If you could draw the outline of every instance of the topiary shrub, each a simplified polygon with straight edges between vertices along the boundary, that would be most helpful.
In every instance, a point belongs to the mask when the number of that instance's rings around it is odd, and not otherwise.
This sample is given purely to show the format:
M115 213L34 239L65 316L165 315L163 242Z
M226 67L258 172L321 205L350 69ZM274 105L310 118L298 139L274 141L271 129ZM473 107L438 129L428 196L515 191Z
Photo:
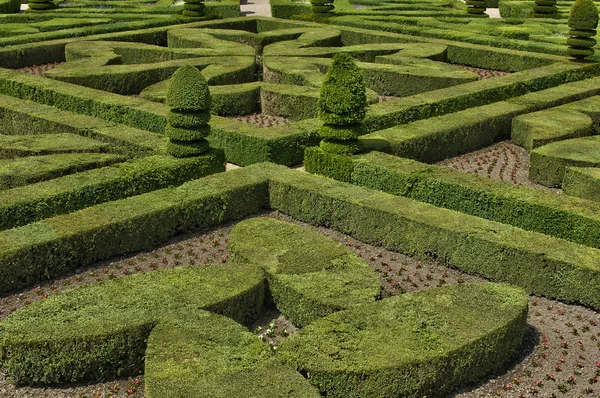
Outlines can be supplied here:
M167 93L167 103L171 108L167 115L167 124L165 128L165 134L170 139L167 149L168 153L177 158L201 155L209 150L209 144L206 138L210 133L210 128L208 124L210 117L211 98L206 80L199 70L189 64L178 69L173 75Z
M57 8L57 6L53 1L49 0L30 0L29 3L29 8L30 10L41 11L49 10Z
M468 0L466 1L467 7L467 13L470 14L478 15L482 15L486 12L487 4L485 0Z
M366 114L367 101L366 90L362 72L349 54L345 53L339 53L334 56L333 62L328 70L321 88L318 104L318 115L324 124L319 131L323 139L320 146L326 152L342 155L350 155L358 152L363 148L358 138L361 134L363 129L362 122Z
M594 47L597 41L593 38L596 34L596 30L598 23L598 12L593 0L576 0L571 7L568 22L570 28L569 33L570 37L568 38L567 43L569 45L568 52L570 56L578 60L582 60L594 53Z
M311 4L311 8L313 13L318 14L328 13L332 11L334 8L334 0L312 0L310 2Z
M555 0L535 0L535 4L533 8L533 18L552 18L556 17L557 9L556 5L557 1Z
M206 7L203 0L185 0L183 7L182 15L190 17L204 17L206 14Z

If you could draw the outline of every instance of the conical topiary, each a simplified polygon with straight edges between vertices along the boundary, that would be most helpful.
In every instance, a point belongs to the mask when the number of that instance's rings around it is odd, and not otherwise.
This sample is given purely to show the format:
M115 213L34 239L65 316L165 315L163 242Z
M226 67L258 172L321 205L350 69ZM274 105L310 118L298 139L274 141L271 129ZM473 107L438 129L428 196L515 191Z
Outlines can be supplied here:
M318 102L318 113L323 125L319 131L323 139L320 145L323 150L330 153L349 155L359 152L362 148L358 139L363 129L362 122L366 114L367 99L365 85L362 72L349 54L345 53L340 53L335 55L332 63L327 72L322 85Z
M466 0L467 9L467 13L470 14L477 15L481 15L485 13L487 7L487 3L486 0Z
M594 47L597 41L593 38L596 34L596 29L598 25L598 12L593 0L576 0L571 7L568 22L570 29L569 33L570 37L566 40L569 46L568 51L569 55L578 60L582 60L594 53Z
M557 14L556 0L535 0L535 4L533 8L533 18L555 18Z
M206 11L205 7L204 0L184 0L183 10L182 15L190 17L202 17L206 15Z
M53 1L49 0L30 0L28 6L30 10L40 11L49 10L57 8L57 6Z
M334 8L334 0L311 0L311 6L312 12L318 14L327 13L331 12Z
M206 80L199 70L189 64L178 69L172 76L167 93L167 103L171 108L167 115L167 124L165 128L165 135L170 139L166 150L173 156L178 158L199 155L205 153L209 148L209 144L206 138L210 133L210 128L208 124L210 117L211 98Z

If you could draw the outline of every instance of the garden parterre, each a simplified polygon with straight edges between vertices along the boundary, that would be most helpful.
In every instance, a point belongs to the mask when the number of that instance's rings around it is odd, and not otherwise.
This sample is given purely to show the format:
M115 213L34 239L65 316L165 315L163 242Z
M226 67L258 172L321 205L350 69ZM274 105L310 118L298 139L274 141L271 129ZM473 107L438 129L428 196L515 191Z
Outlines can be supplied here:
M154 247L180 234L213 228L272 208L313 225L330 227L363 241L418 258L432 258L466 273L509 284L463 284L379 299L380 283L399 286L397 279L378 281L374 271L321 236L270 221L243 222L233 229L230 245L232 263L130 276L74 289L16 311L0 324L0 352L3 372L17 384L58 383L138 375L145 367L144 389L147 397L201 396L417 396L448 393L511 367L526 334L527 302L524 292L599 309L600 238L596 159L598 63L574 63L565 58L566 42L542 39L564 30L559 20L513 24L468 18L461 4L450 2L340 4L324 25L306 21L304 5L273 2L274 14L298 19L236 18L219 20L183 19L176 8L163 3L106 2L100 10L92 2L78 1L50 13L7 16L6 31L0 30L0 99L0 290L5 297L111 258ZM367 106L360 142L367 152L353 157L328 155L317 148L322 123L317 117L320 88L334 54L350 53L365 77ZM177 159L169 156L165 130L170 112L166 101L170 75L187 64L198 68L209 84L211 97L210 152L198 157ZM444 169L431 164L509 139L531 153L529 179L563 191L537 189ZM274 352L242 327L257 319L265 303L273 302L291 322L303 328ZM409 341L411 350L396 350L375 341ZM483 80L470 67L504 72ZM307 171L335 178L339 181L286 168L304 162ZM55 325L79 318L82 322L67 332ZM85 358L74 355L79 338L85 340ZM577 381L566 379L557 392L572 391ZM247 123L250 114L261 120L283 120L287 123ZM470 324L490 313L476 335ZM247 167L225 173L224 161ZM596 394L592 375L589 386L575 391ZM509 396L520 388L504 387L497 393ZM587 357L600 356L593 346Z

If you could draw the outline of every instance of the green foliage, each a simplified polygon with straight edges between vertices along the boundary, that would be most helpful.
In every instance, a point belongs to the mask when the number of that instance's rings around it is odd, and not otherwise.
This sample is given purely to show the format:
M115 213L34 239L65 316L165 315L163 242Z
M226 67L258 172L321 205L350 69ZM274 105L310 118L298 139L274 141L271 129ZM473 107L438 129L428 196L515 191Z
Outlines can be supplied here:
M475 216L552 236L600 249L600 206L572 197L545 192L535 189L471 175L377 152L371 152L348 160L336 168L336 162L327 163L328 169L313 160L310 168L322 167L316 173L368 188L406 197ZM321 154L322 164L327 159ZM590 182L590 189L595 186ZM307 171L315 172L307 167Z
M18 13L20 9L20 0L0 0L0 14L11 13Z
M557 1L555 0L535 0L535 5L533 8L533 18L555 18L557 15L557 9L556 5Z
M565 172L566 166L587 167L600 167L600 136L591 136L589 137L575 138L551 143L537 148L530 153L529 179L539 184L550 187L561 187Z
M65 153L90 152L105 152L110 149L110 145L93 139L71 134L38 134L34 135L14 136L0 135L0 159L34 155L41 155Z
M201 310L208 310L225 315L241 323L250 323L257 319L263 307L265 288L263 272L256 266L237 264L224 266L192 266L135 275L86 286L40 301L0 323L0 361L14 384L52 384L82 381L101 381L120 376L135 375L142 370L147 341L154 326L185 320L197 328L208 317ZM218 317L225 325L224 330L234 322ZM151 362L162 362L158 354ZM156 339L153 344L164 343Z
M568 26L574 30L595 30L598 25L598 12L596 6L592 0L576 0L571 7L568 20Z
M487 7L487 2L484 0L468 0L466 1L467 7L467 13L471 15L484 15Z
M172 76L167 93L167 97L166 101L168 106L177 111L203 111L210 110L211 105L210 94L206 80L200 71L192 65L186 65L179 68Z
M506 285L482 283L450 286L401 295L333 314L306 327L282 343L278 354L288 363L307 375L308 380L325 396L338 398L359 396L370 397L405 397L416 398L445 395L460 386L475 382L490 374L503 370L518 354L527 326L528 297L523 290Z
M326 176L340 181L351 182L351 175L353 168L353 162L351 157L343 155L336 154L332 151L327 152L320 148L310 147L312 148L306 148L303 165L306 171L310 173Z
M493 281L501 281L522 287L529 292L572 302L577 302L595 308L600 308L600 250L507 225L404 198L378 192L310 174L290 171L277 167L270 179L270 206L299 220L336 229L366 243L378 245L410 255L433 257L464 272L477 274Z
M568 51L570 56L578 60L582 60L593 54L596 41L588 37L595 36L595 31L598 25L598 11L595 3L591 0L576 0L571 7L568 22L569 27L572 29L569 33L571 36L568 41L569 46ZM584 35L580 36L575 32L584 31Z
M167 152L172 156L176 158L182 158L201 155L209 150L210 146L209 142L206 140L183 141L172 139L171 138L167 145ZM194 136L199 133L193 132L189 136ZM178 135L183 137L183 134Z
M12 228L57 215L72 212L86 207L127 197L163 188L180 185L187 181L224 171L224 157L221 150L214 149L205 155L188 159L176 159L170 156L151 156L97 169L86 171L0 192L0 230Z
M364 147L363 142L357 139L349 140L340 140L330 139L326 138L321 141L320 147L323 151L331 154L336 155L350 156L357 153L361 151Z
M267 204L267 179L252 169L248 172L227 172L189 182L176 188L160 190L116 201L101 204L75 212L47 219L21 227L0 232L0 291L7 292L67 273L73 269L122 254L151 248L156 244L181 233L205 228L256 213Z
M568 195L578 197L589 200L600 202L600 168L582 167L584 168L572 167L567 167L565 173L562 185L563 192Z
M303 326L334 312L373 302L380 294L380 282L374 271L358 257L339 244L321 234L296 225L268 218L257 218L241 222L232 229L229 239L229 254L233 262L251 262L265 268L269 285L270 293L277 307L294 325Z
M86 154L66 154L16 158L4 160L0 159L0 190L12 188L51 179L70 174L84 171L90 169L106 166L126 160L126 158L122 156L107 154L84 153Z
M165 135L172 140L177 141L189 142L202 140L203 142L209 136L211 131L210 126L206 126L193 128L178 128L168 124L165 128ZM173 148L168 147L168 151ZM208 145L204 143L200 145Z
M211 115L209 111L193 112L178 112L170 110L167 114L166 118L167 124L177 128L196 128L204 126L210 121Z
M321 89L318 103L319 113L319 118L326 124L340 126L360 123L365 117L367 104L366 91L362 72L358 67L350 55L346 53L339 53L334 56L333 61L326 74Z

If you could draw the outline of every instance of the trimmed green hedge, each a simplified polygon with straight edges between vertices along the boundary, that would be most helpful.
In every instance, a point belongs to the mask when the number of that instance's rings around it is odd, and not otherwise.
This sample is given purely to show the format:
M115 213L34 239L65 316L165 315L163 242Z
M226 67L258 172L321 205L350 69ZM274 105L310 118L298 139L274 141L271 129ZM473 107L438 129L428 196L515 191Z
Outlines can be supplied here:
M74 268L91 264L99 260L134 251L151 248L158 243L183 232L205 228L258 212L267 202L267 178L259 172L253 174L227 172L186 183L176 188L159 190L125 199L101 204L71 213L0 232L0 292L6 292L67 273Z
M595 134L594 125L600 122L600 112L597 110L600 105L600 96L593 97L570 103L554 108L517 117L513 119L511 136L514 142L530 151L540 146L556 141L572 138L587 136Z
M13 136L5 135L0 135L0 159L11 158L35 155L40 155L93 152L110 152L110 145L96 140L72 134L64 133L56 134L44 134Z
M591 136L555 142L534 149L530 154L529 179L532 181L548 187L558 187L562 185L566 166L587 167L600 167L600 136Z
M278 354L288 363L307 376L308 380L325 396L337 398L356 397L397 397L416 398L445 395L461 386L473 383L491 374L500 372L517 357L527 326L528 296L520 289L506 285L483 283L450 286L401 295L333 314L306 327L282 343Z
M0 14L11 13L18 13L20 10L20 4L21 4L20 0L0 0Z
M189 314L177 322L157 325L149 336L145 370L145 393L147 398L172 398L208 396L218 398L253 397L294 398L320 398L318 392L300 374L290 367L282 364L271 356L266 345L244 327L224 317L200 312L188 322Z
M600 168L594 168L586 167L582 168L576 167L566 167L565 174L562 185L563 192L568 195L578 197L589 200L600 202Z
M264 275L261 269L254 265L231 265L179 267L173 269L134 275L74 289L38 302L12 315L0 323L0 362L14 384L53 384L81 381L101 381L119 376L136 375L142 370L148 338L155 326L184 321L198 328L208 316L200 310L206 310L225 315L241 323L250 323L257 319L263 307L265 290ZM162 359L160 353L154 353L154 365Z
M317 150L310 148L329 168L320 166L317 160L304 164L307 171L337 179L342 175L345 181L367 188L383 191L395 195L406 197L464 213L564 239L596 248L600 248L600 208L598 204L567 196L544 192L536 189L434 166L377 152L373 152L347 159L350 165L328 162L326 153L316 154Z
M192 159L176 159L169 156L151 156L111 166L87 171L21 187L0 191L0 230L12 228L50 217L75 211L87 207L128 197L163 188L179 185L190 180L225 171L224 158L221 150L212 150L210 154Z
M143 156L154 153L165 153L166 140L162 135L108 122L101 119L57 109L50 106L6 96L0 94L0 131L7 135L30 135L54 133L69 133L89 137L111 144L112 150L131 156Z
M151 247L181 232L200 229L256 213L265 206L282 211L299 220L335 228L366 242L381 245L393 250L417 256L433 256L468 273L479 274L492 280L508 282L525 288L528 292L600 309L600 250L427 204L359 187L270 164L261 164L203 178L175 188L156 191L138 196L92 207L0 233L0 291L6 292L66 273L73 268L118 255Z
M380 296L380 283L376 274L367 264L341 245L317 232L292 224L268 218L256 218L239 223L232 230L229 237L229 254L232 262L251 262L259 265L265 269L271 295L278 309L296 326L306 326L317 319L335 312L370 303Z
M488 220L437 207L405 198L395 196L304 173L277 168L270 177L270 206L304 222L334 228L367 243L384 246L388 249L412 255L432 257L468 273L480 275L494 281L502 281L522 287L531 293L559 299L568 302L576 302L595 308L600 308L600 250Z
M5 160L0 160L0 190L7 189L30 184L88 170L99 167L108 166L114 163L118 163L127 160L122 156L107 154L88 153L80 154L74 154L64 154L17 158Z

